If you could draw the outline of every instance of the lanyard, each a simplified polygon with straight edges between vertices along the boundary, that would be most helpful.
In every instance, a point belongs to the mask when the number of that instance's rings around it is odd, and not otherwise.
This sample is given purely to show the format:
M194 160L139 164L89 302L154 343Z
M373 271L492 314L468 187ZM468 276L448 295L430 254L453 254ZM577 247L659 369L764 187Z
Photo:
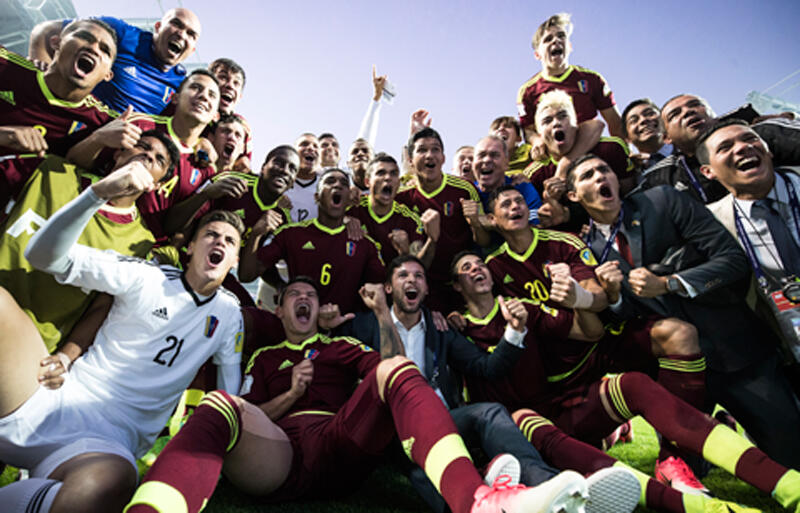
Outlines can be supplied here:
M616 236L622 224L624 212L621 206L617 221L612 228L603 250L598 260L600 264L604 263L613 244L616 238ZM590 250L592 249L592 235L595 229L594 220L590 218L589 234L588 232L585 243Z
M737 232L744 248L747 257L753 269L759 284L762 288L766 288L767 284L767 278L759 262L752 242L747 235L741 220L739 212L739 208L734 199L734 218ZM800 205L794 185L788 177L778 173L784 181L786 187L793 218L795 223L795 229L800 231Z
M706 193L686 162L685 156L681 155L679 159L685 170L693 187L700 196L704 203L708 203L708 198Z

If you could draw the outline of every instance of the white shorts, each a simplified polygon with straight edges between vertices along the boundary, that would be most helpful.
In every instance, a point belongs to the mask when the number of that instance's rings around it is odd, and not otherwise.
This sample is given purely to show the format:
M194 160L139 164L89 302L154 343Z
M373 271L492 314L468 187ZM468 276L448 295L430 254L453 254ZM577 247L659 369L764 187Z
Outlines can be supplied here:
M64 385L58 389L52 390L41 387L21 406L11 414L0 419L0 460L16 467L30 469L32 477L46 477L59 465L77 455L90 452L112 453L125 458L136 468L134 455L136 435L134 429L120 428L109 421L109 408L94 400L85 388L67 375Z

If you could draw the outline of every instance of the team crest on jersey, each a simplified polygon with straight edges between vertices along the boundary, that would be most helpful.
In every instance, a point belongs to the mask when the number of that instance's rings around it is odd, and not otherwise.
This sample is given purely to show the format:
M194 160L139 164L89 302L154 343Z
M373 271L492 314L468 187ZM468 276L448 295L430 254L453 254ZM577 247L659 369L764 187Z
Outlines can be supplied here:
M444 215L449 217L453 215L454 209L453 203L454 202L448 201L444 203L443 207Z
M72 134L81 130L85 128L86 127L85 123L78 121L73 121L68 132L68 134Z
M549 260L546 260L542 265L543 274L545 278L550 278L548 267L553 263Z
M355 252L355 243L352 241L347 241L346 244L346 252L347 256L353 256Z
M304 357L305 359L314 360L319 354L319 350L315 349L307 349L304 353Z
M165 87L165 92L163 97L162 98L162 102L166 104L170 102L172 97L174 93L174 89L173 89L169 87Z
M235 352L237 353L241 353L243 348L244 339L243 332L239 331L236 335L234 340L235 342Z
M207 317L205 325L204 335L209 338L213 336L219 324L218 319L212 315Z
M588 91L588 82L584 79L582 79L577 81L577 86L580 92L583 93L587 93Z
M597 262L593 254L589 248L584 248L580 253L580 257L583 262L587 265L596 266Z
M190 185L196 185L199 181L201 177L201 173L198 169L194 168L190 176Z

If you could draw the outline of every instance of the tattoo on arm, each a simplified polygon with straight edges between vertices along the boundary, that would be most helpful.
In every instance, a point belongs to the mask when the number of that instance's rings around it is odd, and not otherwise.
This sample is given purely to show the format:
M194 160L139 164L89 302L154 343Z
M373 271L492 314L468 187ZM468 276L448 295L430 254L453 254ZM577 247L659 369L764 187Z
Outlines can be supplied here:
M405 355L404 347L395 327L389 317L388 321L379 319L380 343L380 353L381 359L386 359L398 355Z

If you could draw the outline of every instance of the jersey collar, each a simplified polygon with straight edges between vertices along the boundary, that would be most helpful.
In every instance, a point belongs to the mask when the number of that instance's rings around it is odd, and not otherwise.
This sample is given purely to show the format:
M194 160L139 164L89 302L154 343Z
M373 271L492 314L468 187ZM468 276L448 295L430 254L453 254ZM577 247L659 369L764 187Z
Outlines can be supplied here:
M374 220L379 224L381 224L391 218L395 211L395 207L397 204L397 202L393 200L392 206L387 214L383 217L379 217L377 213L373 209L371 200L367 200L367 206L370 217Z
M490 323L493 319L499 310L499 302L494 298L494 306L486 316L482 318L475 317L469 313L465 313L464 317L469 321L477 325L486 325Z
M88 96L77 102L70 102L55 97L55 96L49 88L46 83L43 72L39 71L36 75L38 83L42 93L51 105L67 108L77 108L85 105Z
M345 225L343 224L336 228L329 228L319 223L318 218L314 218L312 221L313 225L320 230L330 235L335 235L342 232L345 228Z
M538 241L539 230L531 227L533 234L533 239L530 245L524 253L520 255L514 252L510 247L507 242L504 244L506 251L510 257L520 262L524 262L527 261L533 252L537 245Z
M187 271L185 269L181 274L181 281L183 285L186 290L190 295L194 301L195 305L198 307L202 306L210 302L216 295L216 290L208 297L204 299L201 299L196 292L192 289L185 276Z
M569 65L566 71L559 76L553 77L549 76L546 72L543 71L544 78L551 82L563 82L571 73L574 69L574 65Z

